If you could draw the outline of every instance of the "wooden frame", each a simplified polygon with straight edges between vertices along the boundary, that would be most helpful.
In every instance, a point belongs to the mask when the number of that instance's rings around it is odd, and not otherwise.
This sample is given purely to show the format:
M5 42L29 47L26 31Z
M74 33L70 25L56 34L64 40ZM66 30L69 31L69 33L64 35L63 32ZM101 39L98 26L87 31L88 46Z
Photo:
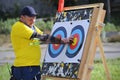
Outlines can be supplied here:
M65 78L56 77L48 76L42 76L42 80L89 80L90 78L90 74L93 69L93 64L94 58L96 51L97 45L100 49L100 51L102 59L106 73L107 77L108 80L110 80L110 74L108 69L107 66L104 54L104 49L103 51L102 43L100 39L100 35L103 25L102 25L104 20L105 14L105 10L103 10L103 5L105 4L101 3L96 3L98 4L92 4L79 6L65 7L64 6L64 11L70 10L74 10L88 8L93 8L93 15L95 16L92 16L90 26L88 32L87 38L85 44L83 52L84 56L83 54L79 70L77 79Z

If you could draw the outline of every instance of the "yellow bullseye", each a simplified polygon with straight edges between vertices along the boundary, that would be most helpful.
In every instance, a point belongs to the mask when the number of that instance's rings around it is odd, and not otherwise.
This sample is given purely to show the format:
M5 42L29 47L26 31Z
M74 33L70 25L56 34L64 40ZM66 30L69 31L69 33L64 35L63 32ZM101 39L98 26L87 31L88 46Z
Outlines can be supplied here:
M74 47L77 41L77 38L75 37L73 40L72 46L73 45Z
M55 46L59 46L59 44L55 44Z

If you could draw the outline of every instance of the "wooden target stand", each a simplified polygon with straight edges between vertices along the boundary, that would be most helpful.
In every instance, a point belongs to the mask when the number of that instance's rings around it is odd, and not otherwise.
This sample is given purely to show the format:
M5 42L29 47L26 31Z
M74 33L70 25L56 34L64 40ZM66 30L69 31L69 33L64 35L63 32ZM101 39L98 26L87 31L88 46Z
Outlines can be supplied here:
M103 23L106 11L104 10L103 9L104 4L102 3L96 3L98 4L93 4L78 6L66 7L62 8L65 10L63 11L70 10L74 10L88 8L93 8L93 15L95 15L91 17L91 20L88 32L86 39L86 40L83 51L83 55L82 57L80 66L78 72L77 78L64 78L60 77L48 76L50 75L46 76L43 75L41 80L90 80L90 74L91 72L94 68L93 63L94 65L94 59L96 52L96 50L97 46L100 50L100 53L102 60L106 75L107 80L111 80L110 75L106 61L105 57L104 52L103 46L100 38L100 34L103 27L104 26Z

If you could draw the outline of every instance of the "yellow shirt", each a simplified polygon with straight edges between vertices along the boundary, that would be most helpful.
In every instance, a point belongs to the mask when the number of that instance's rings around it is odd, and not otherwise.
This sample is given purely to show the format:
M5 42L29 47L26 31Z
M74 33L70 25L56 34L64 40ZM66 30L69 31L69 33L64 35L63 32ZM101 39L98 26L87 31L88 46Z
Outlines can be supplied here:
M41 53L40 46L38 45L30 45L31 42L32 44L32 40L30 38L32 35L34 31L35 30L33 30L23 23L19 21L15 23L12 27L11 36L11 40L13 48L14 48L15 56L14 66L31 66L40 65L40 61ZM38 29L38 28L34 26L36 30L39 34L43 34L43 32Z

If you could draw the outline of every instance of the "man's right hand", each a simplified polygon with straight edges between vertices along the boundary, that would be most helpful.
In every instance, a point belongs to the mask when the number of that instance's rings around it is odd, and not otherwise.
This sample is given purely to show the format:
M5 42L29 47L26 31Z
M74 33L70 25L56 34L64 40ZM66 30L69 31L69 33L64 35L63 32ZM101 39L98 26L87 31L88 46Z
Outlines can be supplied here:
M68 44L72 44L73 42L74 37L72 36L68 37L70 38L65 38L61 39L63 43Z

